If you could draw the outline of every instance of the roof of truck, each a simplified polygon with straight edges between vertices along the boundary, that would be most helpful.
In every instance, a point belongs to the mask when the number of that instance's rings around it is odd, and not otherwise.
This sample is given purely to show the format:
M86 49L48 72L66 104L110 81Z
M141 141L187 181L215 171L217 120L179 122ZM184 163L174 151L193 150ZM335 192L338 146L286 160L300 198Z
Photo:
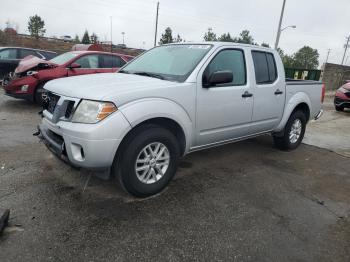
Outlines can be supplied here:
M211 41L205 41L203 42L186 42L176 43L166 44L169 45L211 45L216 47L227 46L236 46L249 47L253 47L258 49L269 50L273 50L272 48L260 46L258 45L246 44L233 42L229 42Z

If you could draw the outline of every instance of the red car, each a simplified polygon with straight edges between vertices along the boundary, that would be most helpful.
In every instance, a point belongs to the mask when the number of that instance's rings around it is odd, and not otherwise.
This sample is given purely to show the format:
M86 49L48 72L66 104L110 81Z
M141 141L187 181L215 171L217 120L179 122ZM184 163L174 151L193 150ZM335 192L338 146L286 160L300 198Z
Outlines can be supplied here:
M335 109L338 111L343 111L345 107L346 108L350 108L350 82L348 82L338 89L336 92L334 100Z
M11 76L10 82L4 87L6 94L12 97L24 99L42 104L42 97L43 87L45 83L51 80L59 78L87 74L116 72L121 67L134 57L126 55L95 51L71 51L58 56L48 61L43 60L37 57L29 56L23 59L18 66L15 71Z

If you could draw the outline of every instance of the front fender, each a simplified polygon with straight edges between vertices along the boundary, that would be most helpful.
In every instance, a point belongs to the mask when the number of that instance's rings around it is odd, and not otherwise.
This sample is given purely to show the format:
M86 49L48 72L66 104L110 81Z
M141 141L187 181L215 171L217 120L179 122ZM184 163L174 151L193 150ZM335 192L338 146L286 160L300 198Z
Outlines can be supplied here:
M275 131L276 132L283 130L290 116L294 110L299 104L304 103L308 105L310 112L312 112L311 102L309 97L306 93L302 92L298 92L291 97L285 107L282 119Z
M191 144L192 138L193 123L190 116L182 106L175 102L167 99L159 98L147 98L134 101L126 104L118 108L123 114L129 122L132 127L134 127L143 122L155 118L167 118L172 120L179 124L184 132L186 140L186 145L185 152L188 152Z

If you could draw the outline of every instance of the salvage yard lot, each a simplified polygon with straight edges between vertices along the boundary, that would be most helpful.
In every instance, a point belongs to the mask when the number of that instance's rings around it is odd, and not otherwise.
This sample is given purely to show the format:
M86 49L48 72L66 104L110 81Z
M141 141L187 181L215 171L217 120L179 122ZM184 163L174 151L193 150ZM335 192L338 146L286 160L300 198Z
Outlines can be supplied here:
M286 153L275 149L269 136L259 138L191 154L183 159L176 177L162 194L148 199L140 200L128 196L112 183L93 177L87 184L88 174L70 168L54 157L37 138L32 136L40 120L38 107L27 102L4 97L2 89L0 95L0 208L9 208L11 212L10 223L0 241L0 261L172 261L198 260L205 261L350 261L350 160L347 149L341 144L349 145L350 137L346 131L336 133L337 144L332 143L332 129L350 129L343 124L350 121L350 113L336 113L329 102L326 106L325 122L312 123L306 135L306 143L327 148L326 149L304 144L295 151ZM322 135L322 130L327 130L327 140ZM339 127L334 127L334 119L340 122Z

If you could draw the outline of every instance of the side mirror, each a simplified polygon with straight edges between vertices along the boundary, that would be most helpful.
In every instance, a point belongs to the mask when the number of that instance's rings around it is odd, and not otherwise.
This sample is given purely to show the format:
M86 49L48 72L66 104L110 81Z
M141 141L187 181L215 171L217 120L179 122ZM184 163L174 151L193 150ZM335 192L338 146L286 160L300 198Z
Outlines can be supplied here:
M233 73L230 71L215 71L217 72L213 72L209 77L209 78L205 84L204 87L208 87L207 88L215 86L219 84L231 83L233 80Z
M73 63L67 67L70 69L82 68L81 67L81 65L77 63Z

